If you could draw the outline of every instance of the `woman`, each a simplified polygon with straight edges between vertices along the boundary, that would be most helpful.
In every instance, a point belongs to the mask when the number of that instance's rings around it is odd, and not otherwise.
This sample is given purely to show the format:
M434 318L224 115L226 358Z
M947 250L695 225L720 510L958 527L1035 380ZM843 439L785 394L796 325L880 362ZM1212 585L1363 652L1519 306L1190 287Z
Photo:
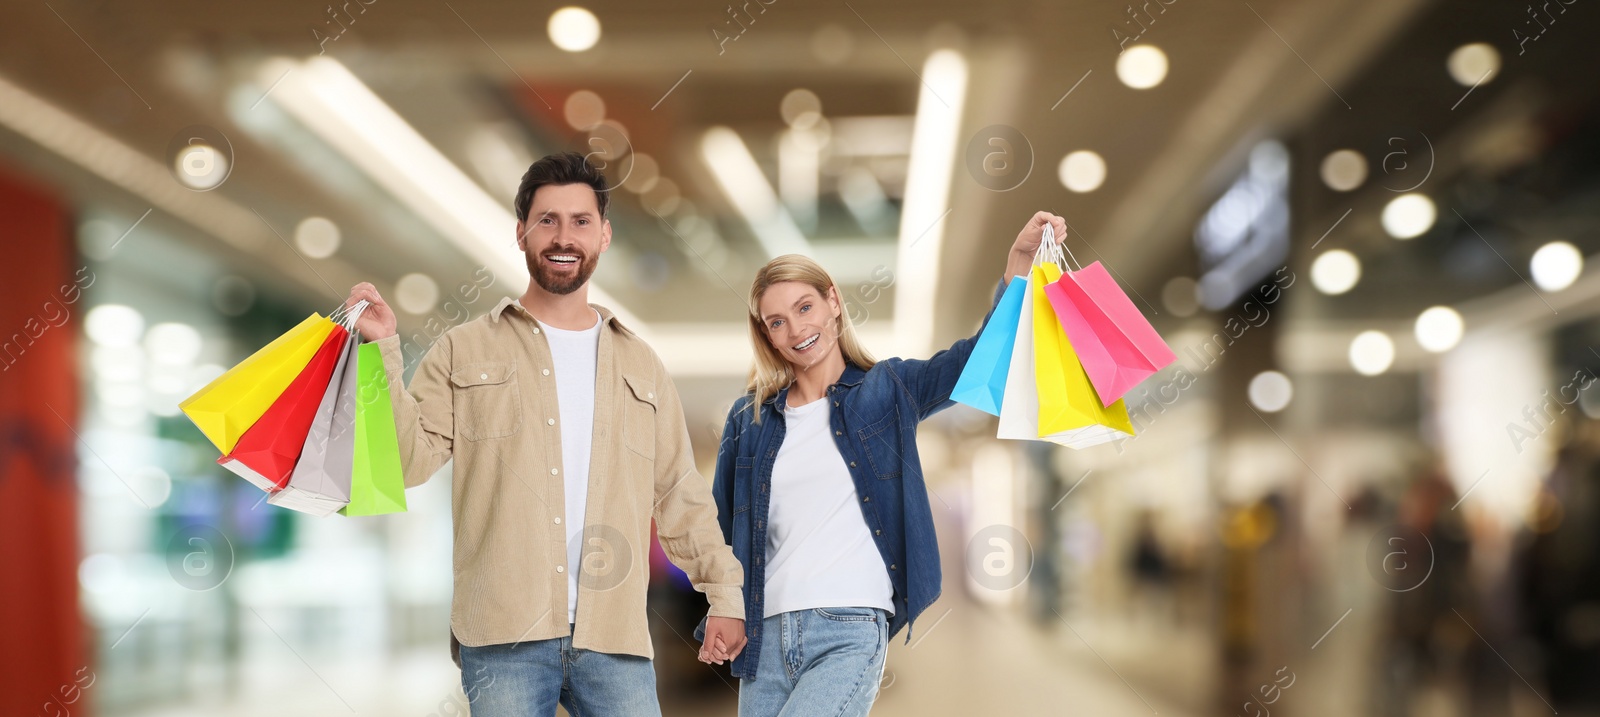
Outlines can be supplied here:
M876 363L858 341L833 281L817 263L796 254L776 258L758 272L750 295L750 325L756 360L747 394L735 402L724 429L713 485L722 531L745 568L745 645L704 644L700 659L719 663L733 658L732 672L741 679L739 715L865 715L876 698L889 638L911 622L939 596L941 578L932 514L914 439L918 423L952 404L949 397L977 338L967 338L925 360L890 359ZM1065 237L1065 221L1058 216L1040 211L1024 227L1009 250L1005 279L1028 274L1046 222ZM926 310L902 305L898 311Z

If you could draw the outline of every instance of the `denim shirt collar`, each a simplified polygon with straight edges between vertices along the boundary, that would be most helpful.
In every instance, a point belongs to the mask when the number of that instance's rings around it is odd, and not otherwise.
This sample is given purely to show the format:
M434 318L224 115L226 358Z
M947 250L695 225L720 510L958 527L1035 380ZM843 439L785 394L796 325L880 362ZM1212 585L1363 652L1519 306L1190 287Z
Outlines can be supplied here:
M854 387L860 384L868 372L852 362L847 362L844 371L834 386L845 387ZM793 384L784 387L764 403L776 410L781 410L777 407L786 405L786 396Z

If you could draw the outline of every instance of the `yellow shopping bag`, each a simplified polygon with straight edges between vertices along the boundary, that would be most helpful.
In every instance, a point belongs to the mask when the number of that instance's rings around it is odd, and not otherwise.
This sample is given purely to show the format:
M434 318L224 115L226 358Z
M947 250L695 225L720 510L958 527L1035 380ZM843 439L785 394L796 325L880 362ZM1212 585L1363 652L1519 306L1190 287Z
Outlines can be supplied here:
M315 313L295 327L256 352L180 403L179 407L225 455L229 455L240 437L260 418L310 361L335 327L333 321Z
M1079 448L1132 437L1134 432L1124 404L1120 399L1108 406L1102 404L1057 317L1044 288L1061 277L1061 270L1054 262L1047 262L1033 266L1029 289L1032 302L1036 383L1039 402L1039 436L1074 448Z

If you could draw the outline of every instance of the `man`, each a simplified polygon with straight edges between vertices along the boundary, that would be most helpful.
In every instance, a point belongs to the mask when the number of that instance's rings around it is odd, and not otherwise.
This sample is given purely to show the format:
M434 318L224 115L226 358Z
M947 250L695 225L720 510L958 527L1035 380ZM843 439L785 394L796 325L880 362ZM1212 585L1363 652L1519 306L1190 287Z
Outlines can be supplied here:
M408 391L402 388L403 359L394 314L370 283L353 287L347 304L370 301L356 328L380 346L391 390L406 487L421 484L453 458L453 636L459 643L463 685L475 717L554 715L558 702L574 715L659 715L646 610L650 524L653 517L663 549L711 603L706 643L729 646L717 656L731 659L744 646L742 568L722 538L710 489L696 469L676 387L654 352L605 308L587 303L588 281L611 240L606 179L579 154L567 153L538 159L523 177L515 202L518 247L524 252L532 280L520 299L503 298L488 314L445 332L419 365Z

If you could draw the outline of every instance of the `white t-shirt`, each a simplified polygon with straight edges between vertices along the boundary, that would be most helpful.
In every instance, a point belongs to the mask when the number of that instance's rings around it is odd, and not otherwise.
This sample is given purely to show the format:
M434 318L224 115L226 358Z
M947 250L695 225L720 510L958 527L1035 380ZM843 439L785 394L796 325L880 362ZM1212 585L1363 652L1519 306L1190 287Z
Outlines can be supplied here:
M568 623L575 623L576 617L582 546L581 536L585 522L593 430L598 344L602 319L596 311L596 324L588 329L575 331L559 329L540 322L548 341L554 365L559 416L535 418L541 421L555 417L560 428L564 482L564 505L567 540Z
M874 607L893 612L893 588L886 567L864 519L855 485L834 440L830 420L830 402L826 397L799 407L785 407L786 433L773 467L767 532L764 618L790 611L824 607Z

